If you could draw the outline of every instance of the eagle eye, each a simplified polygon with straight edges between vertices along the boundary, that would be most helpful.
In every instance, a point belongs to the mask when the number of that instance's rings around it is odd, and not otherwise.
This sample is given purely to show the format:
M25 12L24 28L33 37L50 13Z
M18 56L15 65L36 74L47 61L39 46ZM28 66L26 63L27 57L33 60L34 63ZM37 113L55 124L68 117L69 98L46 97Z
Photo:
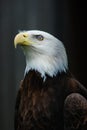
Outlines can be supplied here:
M36 35L36 38L40 41L41 41L45 38L41 35Z

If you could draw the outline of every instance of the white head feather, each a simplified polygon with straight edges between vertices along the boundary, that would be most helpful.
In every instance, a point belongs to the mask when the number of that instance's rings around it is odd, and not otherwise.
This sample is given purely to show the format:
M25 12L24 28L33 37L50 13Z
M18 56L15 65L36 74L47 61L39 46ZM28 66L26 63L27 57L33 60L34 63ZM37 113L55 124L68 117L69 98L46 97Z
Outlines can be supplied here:
M46 74L52 77L55 76L56 76L57 73L66 72L66 71L68 67L68 63L67 58L66 51L63 44L62 43L62 42L50 34L42 31L34 30L30 30L32 31L27 31L23 32L28 34L27 35L29 36L29 41L31 41L31 44L28 46L23 46L24 53L26 57L26 65L25 74L29 72L29 70L35 70L41 73L41 75L44 79L46 78ZM42 36L43 39L38 39L38 36Z

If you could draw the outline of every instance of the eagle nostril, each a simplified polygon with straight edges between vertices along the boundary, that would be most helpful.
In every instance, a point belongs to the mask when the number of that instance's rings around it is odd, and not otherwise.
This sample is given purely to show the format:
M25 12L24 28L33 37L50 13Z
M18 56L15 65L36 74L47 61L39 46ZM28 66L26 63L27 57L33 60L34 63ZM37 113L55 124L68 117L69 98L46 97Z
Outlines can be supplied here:
M23 36L23 37L27 37L24 33Z

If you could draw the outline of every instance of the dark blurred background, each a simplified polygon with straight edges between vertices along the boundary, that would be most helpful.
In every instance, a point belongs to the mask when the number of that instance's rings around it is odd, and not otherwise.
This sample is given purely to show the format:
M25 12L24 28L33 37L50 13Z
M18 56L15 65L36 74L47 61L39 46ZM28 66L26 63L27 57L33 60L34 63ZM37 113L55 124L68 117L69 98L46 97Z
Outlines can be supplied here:
M80 82L86 87L87 87L86 75L87 73L87 66L86 62L87 58L87 50L86 43L87 45L86 39L87 35L86 30L86 9L84 1L75 0L0 0L0 130L14 130L14 109L16 96L18 89L20 81L23 77L25 65L25 59L23 54L20 48L14 49L14 45L13 44L15 35L17 34L19 30L28 30L37 29L42 30L48 32L52 34L61 40L64 44L65 45L68 56L69 62L69 67L71 71Z

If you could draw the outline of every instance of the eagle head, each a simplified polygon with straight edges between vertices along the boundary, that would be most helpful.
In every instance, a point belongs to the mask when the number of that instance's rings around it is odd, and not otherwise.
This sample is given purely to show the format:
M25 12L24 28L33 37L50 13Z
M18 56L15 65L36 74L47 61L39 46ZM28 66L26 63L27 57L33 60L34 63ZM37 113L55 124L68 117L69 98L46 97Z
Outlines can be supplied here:
M29 72L29 70L34 70L39 72L43 78L46 78L46 75L48 75L52 77L57 75L57 74L62 72L66 72L67 68L68 68L68 64L66 52L65 48L62 42L52 35L46 32L37 30L32 30L28 31L24 31L17 34L14 39L14 43L15 47L19 44L22 48L24 52L26 59L26 65L25 74Z

